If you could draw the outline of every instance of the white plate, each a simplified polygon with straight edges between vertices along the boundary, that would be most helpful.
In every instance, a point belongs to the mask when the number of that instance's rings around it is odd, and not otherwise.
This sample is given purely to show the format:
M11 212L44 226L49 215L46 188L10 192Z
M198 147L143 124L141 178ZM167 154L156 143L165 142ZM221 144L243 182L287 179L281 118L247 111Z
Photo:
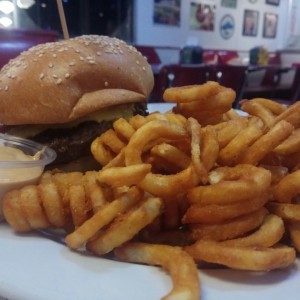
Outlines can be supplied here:
M97 300L117 300L121 299L140 300L158 300L170 291L172 284L169 276L159 268L113 261L106 259L81 254L71 251L66 247L53 241L34 234L19 235L14 233L5 223L0 223L0 297L12 300ZM199 274L201 281L201 295L203 300L245 300L264 299L281 300L287 298L291 300L299 299L300 291L300 262L298 258L294 266L288 269L274 271L267 273L251 273L242 271L226 270L200 270ZM150 111L156 110L160 105L150 105ZM164 109L168 110L170 106L162 105Z
M162 113L164 113L172 109L173 106L174 108L174 104L170 103L149 103L148 105L148 109L149 113L155 112L158 111Z
M97 300L117 300L121 299L140 300L158 300L170 290L172 285L169 277L159 268L113 261L105 259L81 254L71 251L67 247L46 238L34 234L16 235L6 224L0 223L0 295L5 298L13 300ZM201 294L203 300L245 300L262 299L283 300L286 296L290 300L299 299L300 289L300 264L299 259L292 268L261 274L230 270L203 270L199 272L202 288Z

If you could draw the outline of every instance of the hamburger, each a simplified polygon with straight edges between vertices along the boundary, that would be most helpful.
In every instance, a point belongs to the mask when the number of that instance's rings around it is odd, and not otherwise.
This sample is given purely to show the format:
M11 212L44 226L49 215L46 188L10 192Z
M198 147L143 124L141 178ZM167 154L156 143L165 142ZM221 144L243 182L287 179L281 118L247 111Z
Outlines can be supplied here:
M133 47L118 39L105 36L91 35L84 35L66 40L37 45L24 52L4 66L0 72L0 117L1 131L13 135L30 139L49 146L57 152L57 158L54 164L59 165L79 164L81 169L82 162L87 162L91 160L90 144L96 137L111 127L114 120L120 117L128 118L135 114L145 115L147 111L146 101L152 90L154 83L153 73L145 57Z

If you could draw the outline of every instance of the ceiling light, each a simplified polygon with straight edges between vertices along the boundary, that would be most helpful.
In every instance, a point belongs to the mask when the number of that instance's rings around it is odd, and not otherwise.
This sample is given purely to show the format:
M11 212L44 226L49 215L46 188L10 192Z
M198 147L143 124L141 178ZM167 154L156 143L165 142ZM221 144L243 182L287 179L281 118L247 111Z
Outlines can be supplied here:
M13 12L15 8L14 4L12 2L8 1L0 1L0 11L4 13L5 14L9 14Z
M4 27L8 27L12 25L13 23L13 22L10 18L6 17L1 17L0 20L0 26L2 25Z
M17 0L17 5L19 8L26 9L30 8L31 6L35 4L35 0Z

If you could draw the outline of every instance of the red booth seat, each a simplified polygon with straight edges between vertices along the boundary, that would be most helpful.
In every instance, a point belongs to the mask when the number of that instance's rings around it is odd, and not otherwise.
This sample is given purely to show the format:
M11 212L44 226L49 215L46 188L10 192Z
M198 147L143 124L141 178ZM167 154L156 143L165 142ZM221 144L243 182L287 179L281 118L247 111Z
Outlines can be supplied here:
M7 63L10 59L14 58L19 55L22 51L26 50L31 47L41 43L52 42L58 40L58 33L51 31L36 31L30 30L8 29L0 29L0 68Z
M233 50L221 50L205 49L203 55L203 62L206 63L225 64L230 63L231 60L240 58L239 57L239 55L237 51Z

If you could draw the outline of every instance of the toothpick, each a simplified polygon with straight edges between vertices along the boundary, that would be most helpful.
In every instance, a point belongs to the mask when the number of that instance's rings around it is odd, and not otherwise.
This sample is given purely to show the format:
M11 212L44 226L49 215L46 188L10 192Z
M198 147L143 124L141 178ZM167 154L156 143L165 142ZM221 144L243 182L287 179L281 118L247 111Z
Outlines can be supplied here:
M57 0L57 4L60 18L60 20L62 28L64 39L69 39L69 35L66 21L63 5L62 0Z

